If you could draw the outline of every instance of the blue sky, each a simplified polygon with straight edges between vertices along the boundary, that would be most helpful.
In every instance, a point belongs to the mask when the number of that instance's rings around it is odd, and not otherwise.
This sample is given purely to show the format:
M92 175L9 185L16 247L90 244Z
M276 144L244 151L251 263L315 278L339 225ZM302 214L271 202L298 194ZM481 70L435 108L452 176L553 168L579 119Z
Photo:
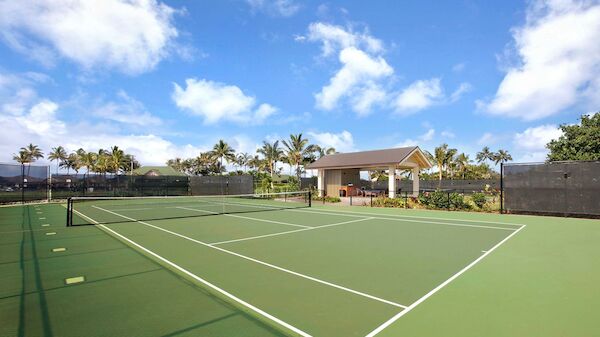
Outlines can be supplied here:
M263 140L275 140L301 131L313 142L347 151L418 145L428 150L444 142L472 155L483 146L508 149L517 161L544 160L546 142L561 135L556 125L575 122L581 114L600 110L600 1L447 1L432 3L418 1L309 1L284 0L162 1L107 0L98 2L32 1L0 1L0 123L4 129L0 136L0 161L10 161L13 153L31 141L47 151L58 144L74 150L80 147L90 150L117 145L134 154L145 164L160 164L175 156L190 157L208 149L221 137L240 151L253 152Z

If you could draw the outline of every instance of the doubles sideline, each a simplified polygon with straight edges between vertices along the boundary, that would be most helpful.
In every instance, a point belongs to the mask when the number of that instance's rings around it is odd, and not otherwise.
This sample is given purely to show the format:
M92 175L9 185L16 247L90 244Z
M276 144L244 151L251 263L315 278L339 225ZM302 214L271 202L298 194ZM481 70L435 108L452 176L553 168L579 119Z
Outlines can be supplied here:
M306 279L344 291L360 296L405 309L407 306L391 301L365 293L345 287L307 275L303 274L260 260L234 252L229 250L194 239L184 235L149 223L125 216L109 210L107 210L97 206L91 206L97 209L116 215L128 220L139 223L187 240L228 254L259 264Z
M272 315L249 303L241 299L204 279L184 268L143 246L132 240L109 228L93 219L75 210L79 215L86 218L96 224L103 230L108 233L114 235L124 241L136 247L146 253L152 256L166 264L214 290L232 300L268 319L304 337L312 337L311 335L296 327Z

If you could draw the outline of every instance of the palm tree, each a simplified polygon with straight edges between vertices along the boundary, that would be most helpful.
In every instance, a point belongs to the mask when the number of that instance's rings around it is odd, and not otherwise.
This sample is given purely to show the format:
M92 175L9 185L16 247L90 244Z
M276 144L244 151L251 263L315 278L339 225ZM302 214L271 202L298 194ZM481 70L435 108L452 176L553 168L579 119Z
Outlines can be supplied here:
M53 161L57 161L56 175L57 173L58 175L58 170L61 162L67 158L67 153L63 146L57 146L59 147L54 147L50 153L49 152L48 158L51 162Z
M13 159L22 165L26 164L31 162L31 160L27 152L28 151L20 150L18 153L13 155Z
M313 145L312 148L314 152L318 154L319 159L325 156L325 155L329 155L337 153L335 148L331 147L322 147L318 145Z
M21 148L21 151L25 151L25 152L28 156L30 159L29 163L36 161L36 160L44 157L43 153L37 145L34 145L31 143L26 147Z
M245 153L240 153L237 158L238 162L238 164L242 167L244 172L247 172L247 169L252 157L249 153L247 153L243 152Z
M501 149L497 151L499 152L493 154L493 159L496 165L498 165L498 163L503 163L507 161L512 161L513 159L511 155L505 150Z
M434 149L433 158L435 163L438 168L438 177L440 182L442 180L444 171L448 171L451 164L456 153L458 149L448 148L448 144L444 143Z
M96 153L92 152L88 152L83 154L83 155L79 154L79 159L81 167L86 167L88 177L90 172L96 171L97 156Z
M75 170L77 174L80 167L78 155L76 153L72 153L68 155L66 159L65 159L60 163L60 167L66 168L67 170L67 174L69 174L71 169Z
M296 167L296 177L298 182L300 182L302 170L301 171L300 165L304 163L306 157L310 156L315 150L314 146L308 144L308 139L302 137L302 133L295 135L291 133L289 141L283 140L283 144L286 149L286 153L285 153L288 163Z
M468 155L464 154L466 153L461 153L461 154L457 156L455 162L458 169L461 174L462 179L465 179L465 175L470 164L471 160Z
M125 155L123 151L124 150L119 149L118 146L113 146L111 149L110 153L108 154L109 158L108 167L109 165L110 170L114 171L115 174L118 174L121 167L125 160Z
M214 145L212 152L211 150L211 155L214 159L219 161L220 165L220 170L223 170L223 158L228 162L235 160L235 150L232 148L225 142L221 139L218 143Z
M476 159L478 163L484 163L489 160L494 160L494 153L490 151L489 147L488 146L484 146L481 151L476 154Z
M282 154L283 156L283 151L279 147L279 141L275 141L273 144L263 141L263 146L256 151L263 155L266 166L270 174L271 180L271 188L274 188L273 181L276 168L276 163L281 160Z

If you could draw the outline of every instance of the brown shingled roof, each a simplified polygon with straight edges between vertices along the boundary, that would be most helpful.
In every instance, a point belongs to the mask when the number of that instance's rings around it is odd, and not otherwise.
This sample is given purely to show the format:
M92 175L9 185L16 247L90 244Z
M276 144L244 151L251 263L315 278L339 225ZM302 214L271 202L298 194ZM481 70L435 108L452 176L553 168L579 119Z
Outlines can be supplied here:
M397 164L401 162L409 156L418 147L414 146L412 147L407 147L378 150L367 151L327 155L308 165L306 169L334 168L337 167L365 167L378 165Z

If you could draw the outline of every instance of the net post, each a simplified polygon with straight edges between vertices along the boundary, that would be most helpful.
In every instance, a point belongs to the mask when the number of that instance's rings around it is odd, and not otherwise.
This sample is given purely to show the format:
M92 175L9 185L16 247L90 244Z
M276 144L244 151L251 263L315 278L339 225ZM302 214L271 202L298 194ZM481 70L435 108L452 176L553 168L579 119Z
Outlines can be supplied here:
M312 193L310 189L308 192L308 207L312 207Z
M70 196L67 200L67 220L66 226L68 227L72 226L72 200Z
M500 164L500 214L503 214L504 212L503 197L504 196L503 189L504 189L503 182L503 176L504 166L502 162Z

